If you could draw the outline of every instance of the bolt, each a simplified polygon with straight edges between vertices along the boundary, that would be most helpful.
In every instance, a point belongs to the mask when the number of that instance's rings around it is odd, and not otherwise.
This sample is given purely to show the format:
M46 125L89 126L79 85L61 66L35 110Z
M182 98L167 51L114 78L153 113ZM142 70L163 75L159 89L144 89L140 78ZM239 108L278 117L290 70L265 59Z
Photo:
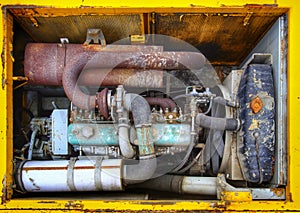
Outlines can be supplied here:
M93 136L94 134L94 129L93 128L89 126L86 126L82 128L82 136L88 139L89 138Z
M77 135L79 134L79 131L77 129L73 129L72 132L72 134Z

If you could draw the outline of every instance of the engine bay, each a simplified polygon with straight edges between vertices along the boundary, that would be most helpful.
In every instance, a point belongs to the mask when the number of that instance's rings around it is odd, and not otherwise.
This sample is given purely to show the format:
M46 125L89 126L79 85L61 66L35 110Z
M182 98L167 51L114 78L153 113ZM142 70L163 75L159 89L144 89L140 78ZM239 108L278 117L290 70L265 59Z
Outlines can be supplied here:
M174 37L157 34L133 35L114 42L108 42L101 29L92 28L87 30L85 43L70 43L68 38L61 38L59 42L26 42L22 59L24 75L15 86L14 107L14 196L39 196L39 194L62 193L78 195L88 192L111 192L115 198L124 193L134 192L151 195L151 199L159 199L165 192L167 198L200 199L221 199L225 192L250 192L253 199L285 199L285 183L278 181L279 171L283 171L279 165L286 163L278 158L279 142L278 121L285 115L280 115L277 100L282 91L278 87L278 68L273 65L274 51L264 52L253 50L241 66L222 67L222 73L206 56L209 52L202 53L193 45ZM283 193L274 192L274 188Z

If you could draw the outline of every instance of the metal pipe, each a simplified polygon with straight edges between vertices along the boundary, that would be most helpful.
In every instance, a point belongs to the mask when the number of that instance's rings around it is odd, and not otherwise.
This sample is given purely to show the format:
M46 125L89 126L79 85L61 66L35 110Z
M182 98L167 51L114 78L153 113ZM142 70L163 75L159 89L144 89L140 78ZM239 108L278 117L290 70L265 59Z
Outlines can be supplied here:
M168 98L164 98L152 97L145 97L145 98L150 105L158 105L162 108L164 109L168 108L168 109L172 110L176 108L176 103L172 100Z
M107 55L110 56L116 53L141 52L152 52L163 51L162 46L158 46L126 45L107 45L105 48L100 45L93 45L71 44L64 44L56 43L58 44L42 43L30 43L26 45L25 51L24 66L24 71L25 75L28 79L30 84L49 85L62 85L62 78L65 66L66 65L74 62L74 58L76 58L83 53L89 54L92 58L96 53L103 52L111 52L112 54ZM115 57L107 57L103 56L104 65L111 61L114 66L109 66L110 69L121 62Z
M126 185L131 184L135 184L143 182L150 179L154 174L157 167L157 160L154 155L150 156L146 156L139 159L141 160L124 160L123 172L123 176L124 184Z
M143 183L139 184L133 187L143 188L161 191L165 191L177 193L182 194L186 194L209 195L217 195L217 178L215 177L209 177L183 176L169 175L165 175L163 176L149 180Z
M104 160L100 158L91 158L84 160L79 160L73 159L69 160L47 161L28 161L20 165L18 169L17 183L21 190L25 192L46 192L69 191L118 191L123 190L121 175L122 167L122 159L108 159Z
M104 48L100 45L63 44L31 43L26 46L24 62L24 72L30 84L51 85L61 85L63 74L65 71L65 66L72 64L83 54L87 54L91 60L86 61L87 68L108 68L111 70L115 68L136 69L145 70L143 69L170 70L176 70L185 68L192 69L201 69L206 62L205 58L201 53L193 52L163 52L162 47L158 46L128 45L108 45ZM109 85L108 82L103 81L104 84Z
M123 126L119 126L119 145L121 152L121 154L125 157L131 159L134 155L135 154L131 144L130 145L129 135L128 131L129 131L128 127Z
M83 109L93 109L95 106L96 95L87 95L81 91L77 84L78 77L83 68L88 69L103 67L113 68L114 67L122 67L136 69L184 69L188 68L195 69L202 67L205 62L205 59L203 55L199 53L187 52L170 52L154 53L148 54L139 52L133 53L100 52L92 56L88 52L84 52L76 57L69 63L65 67L62 79L64 89L69 99L77 106Z
M142 96L132 93L126 93L124 99L124 106L127 110L132 112L133 116L134 122L135 127L141 127L145 125L146 126L151 124L151 110L149 105L147 101Z
M127 158L131 158L133 157L135 153L131 144L130 145L129 132L128 134L129 130L130 126L129 127L128 111L124 109L122 105L123 97L123 91L124 91L122 86L117 87L116 102L118 117L118 122L119 138L118 136L119 141L119 145L122 155Z
M240 124L238 119L230 118L221 118L206 116L206 115L202 113L198 113L196 117L196 124L200 125L202 127L211 129L220 130L237 131L239 128Z
M139 151L139 161L125 161L124 164L125 164L123 168L124 170L123 176L125 184L133 184L142 182L151 178L155 172L157 165L157 160L156 160L151 124L151 112L150 107L147 101L143 97L136 94L129 94L124 95L124 105L127 110L132 112L134 123L137 130L137 135Z
M164 86L163 81L163 70L145 70L135 69L119 68L109 69L111 68L103 69L105 68L99 69L86 69L82 71L78 79L78 85L101 86L115 86L122 85L132 87L140 87L161 88Z
M88 53L83 53L74 60L73 63L67 63L63 76L62 81L65 92L67 96L73 104L82 109L94 109L96 104L96 95L88 95L81 91L81 90L77 84L77 80L80 73L86 64L87 62L91 57Z

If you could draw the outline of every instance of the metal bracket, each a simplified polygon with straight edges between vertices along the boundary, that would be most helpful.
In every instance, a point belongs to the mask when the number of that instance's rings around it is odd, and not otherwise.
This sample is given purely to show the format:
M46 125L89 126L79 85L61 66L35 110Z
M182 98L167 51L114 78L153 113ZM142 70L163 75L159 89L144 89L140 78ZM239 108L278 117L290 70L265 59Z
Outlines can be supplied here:
M263 200L282 200L286 199L286 193L285 188L237 188L233 186L226 182L225 175L223 174L219 174L217 178L217 195L218 199L220 199L224 201L242 201Z
M99 40L102 46L106 46L106 41L103 33L101 29L88 29L87 31L86 42L85 40L84 45L89 45L92 41L96 44L99 44Z
M273 61L272 54L268 53L256 53L252 54L250 58L243 64L242 69L246 70L245 69L249 66L247 65L254 64L267 64L272 65L273 63Z
M225 200L229 200L248 201L252 200L252 197L250 189L246 188L236 188L227 183L224 174L219 174L217 177L217 195L218 199Z
M69 39L64 37L65 38L60 38L60 42L63 44L69 44Z
M101 157L97 157L96 160L95 165L94 163L95 169L94 176L94 180L97 191L101 191L102 189L101 174L101 167L103 158Z
M73 157L71 158L70 158L67 170L67 184L70 190L72 191L76 191L76 188L74 182L74 170L75 164L77 160L77 157Z
M253 12L248 12L244 19L243 24L245 26L249 25L251 23L249 21L251 17L253 14Z

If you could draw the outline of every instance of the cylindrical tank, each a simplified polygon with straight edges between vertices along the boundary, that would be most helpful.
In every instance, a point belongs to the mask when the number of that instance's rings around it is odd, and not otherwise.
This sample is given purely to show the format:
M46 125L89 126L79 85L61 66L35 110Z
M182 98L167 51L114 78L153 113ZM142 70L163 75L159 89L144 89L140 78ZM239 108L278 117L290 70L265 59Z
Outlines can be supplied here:
M21 164L18 170L18 174L17 183L21 190L28 192L44 192L67 191L118 191L123 190L121 177L122 177L121 171L122 163L122 159L111 159L93 158L81 160L77 160L71 158L71 160L41 161L28 161Z

